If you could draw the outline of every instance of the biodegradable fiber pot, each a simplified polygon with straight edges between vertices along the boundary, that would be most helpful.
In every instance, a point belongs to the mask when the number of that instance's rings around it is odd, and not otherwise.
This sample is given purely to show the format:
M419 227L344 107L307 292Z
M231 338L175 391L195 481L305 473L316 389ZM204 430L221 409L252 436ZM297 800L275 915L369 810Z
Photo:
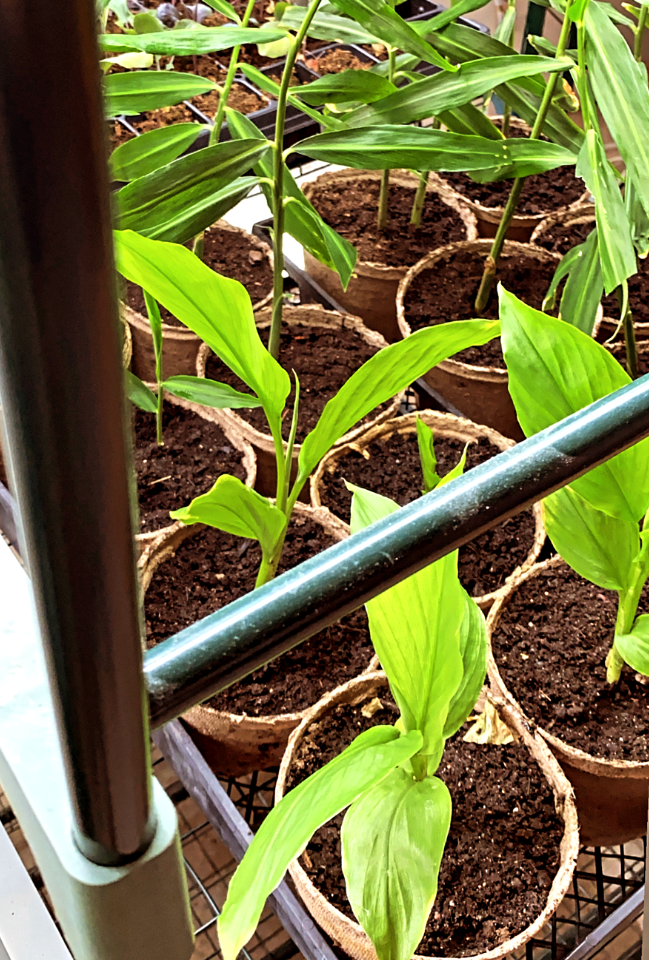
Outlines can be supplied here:
M516 444L491 428L448 414L425 410L389 420L370 429L359 438L334 449L324 458L311 478L311 500L314 507L322 508L323 478L334 469L340 459L352 451L370 459L370 446L377 441L385 440L394 434L408 434L416 436L416 420L420 419L433 430L434 438L454 438L465 444L484 438L501 451L509 449ZM535 563L545 540L542 506L536 503L533 508L535 520L535 538L525 561L508 576L503 586L493 592L474 598L481 607L486 608L498 597L507 592L510 584Z
M308 711L258 717L217 710L206 704L200 704L187 711L182 718L192 738L213 770L221 775L238 776L278 764L283 756L289 736ZM176 524L150 545L140 562L140 572L145 594L161 564L173 556L180 545L201 527ZM297 502L294 515L313 518L329 536L339 541L348 535L342 523L325 510L318 510ZM376 670L377 662L374 657L368 665L368 670Z
M316 303L294 307L283 306L283 329L289 328L293 330L311 327L334 330L342 328L355 331L359 338L377 351L387 346L385 339L375 331L368 329L358 317L326 310ZM219 423L228 425L232 431L236 431L252 445L257 458L257 490L268 496L275 495L276 480L275 451L273 440L269 433L263 433L250 424L243 416L233 410L215 411ZM345 442L359 436L375 423L381 422L397 414L403 393L397 396L368 422L351 430L338 443ZM207 345L203 343L198 356L196 371L200 377L206 377L206 364L212 352ZM256 313L257 327L262 330L270 327L272 311L269 306ZM294 445L292 476L296 475L300 444Z
M649 763L599 758L565 742L531 721L526 720L547 742L573 786L575 792L582 842L598 846L609 846L621 844L645 834L647 827L647 806L649 790ZM492 691L517 711L521 710L514 692L509 690L499 670L491 645L491 639L496 631L503 612L521 585L537 577L541 572L553 567L565 566L565 562L558 556L542 563L537 564L520 577L517 583L512 584L507 594L499 598L491 609L487 622L490 645L488 664L488 675Z
M504 211L504 206L487 206L457 191L451 182L438 174L432 173L431 178L441 195L463 202L476 215L478 236L484 238L494 238ZM546 210L536 214L515 214L507 233L507 239L519 242L528 242L538 224L549 216L576 210L587 201L590 195L588 190L584 190L582 196L572 204L553 210ZM525 133L529 137L532 129L522 120L512 117L510 121L510 127ZM501 116L489 118L496 121L502 120Z
M516 440L524 439L508 389L508 377L506 369L489 366L479 366L450 359L440 363L424 376L425 381L468 418L492 427L508 438ZM439 269L439 265L458 251L474 252L477 258L486 259L491 249L491 242L487 239L450 244L432 252L410 268L399 285L397 297L397 314L400 331L404 338L410 335L412 331L406 317L406 307L409 290L414 278L424 271ZM524 255L543 262L554 261L558 264L561 257L531 245L505 241L502 257Z
M368 327L379 332L389 343L400 339L394 304L398 286L408 268L403 266L359 260L346 291L342 289L338 275L320 262L305 249L304 256L306 272L338 303L351 313L362 317ZM348 181L366 180L375 182L381 180L381 172L347 169L339 171L326 172L304 186L304 194L312 203L319 187L343 185ZM465 225L467 241L474 239L478 236L475 216L460 196L453 197L446 191L440 190L437 184L431 180L427 188L427 194L438 193L443 201L456 212ZM390 173L390 184L413 189L413 198L419 179L407 171L395 170Z
M184 375L195 375L197 357L202 341L185 325L174 325L163 322L163 368L165 376ZM122 308L131 330L133 343L132 369L135 374L146 382L155 380L155 355L148 317L132 309L125 303ZM240 228L231 225L222 220L217 222L218 228L244 236L252 248L259 251L269 261L272 269L272 250L260 240ZM272 293L253 305L253 310L257 311L267 304L272 297Z
M554 877L545 907L535 920L520 933L487 951L464 960L498 960L519 950L533 937L553 915L571 883L579 847L577 818L572 790L560 768L542 740L529 731L518 712L496 702L496 706L515 736L523 741L530 755L530 762L538 765L554 794L556 811L564 821L564 831L561 843L560 864ZM354 960L376 960L376 953L371 942L359 924L351 920L329 902L315 887L297 859L289 867L290 875L306 907L323 930ZM376 672L355 679L328 694L309 710L298 727L291 735L286 752L282 760L276 787L275 802L279 802L285 793L287 781L299 746L310 728L340 703L357 705L374 698L388 686L384 673ZM413 960L425 960L415 953ZM512 842L516 843L516 836L512 835Z
M549 249L546 242L547 236L554 228L561 227L568 230L572 227L577 227L590 224L592 229L597 224L593 203L585 203L559 213L549 215L536 226L530 238L530 242ZM584 241L576 241L572 246Z

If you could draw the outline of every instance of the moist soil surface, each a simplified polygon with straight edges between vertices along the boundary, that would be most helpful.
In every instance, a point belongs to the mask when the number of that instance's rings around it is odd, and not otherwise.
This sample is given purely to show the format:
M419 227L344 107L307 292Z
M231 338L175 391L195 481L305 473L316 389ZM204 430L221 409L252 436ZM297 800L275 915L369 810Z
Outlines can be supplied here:
M634 322L649 324L649 263L647 259L638 259L638 273L628 280L629 300L629 306L631 310ZM616 295L613 294L603 298L602 303L604 316L617 322L620 314L620 306ZM610 336L610 327L607 335Z
M168 512L185 506L195 497L208 491L222 474L231 474L245 482L245 470L242 464L243 454L234 447L217 425L184 408L165 402L163 409L163 448L157 445L155 415L134 408L134 450L138 487L141 532L148 532L163 528L173 522Z
M584 242L595 227L594 219L585 222L572 224L556 223L542 234L534 241L535 245L562 256L575 246Z
M141 134L168 125L184 122L199 122L196 116L185 104L182 103L135 116L127 116L126 121ZM114 122L112 141L114 147L133 138L133 134L120 123Z
M422 474L415 430L408 435L394 433L389 438L377 440L368 447L369 459L356 452L350 452L337 461L334 472L323 475L321 486L321 503L348 523L350 519L351 496L345 485L344 480L391 498L402 506L421 496ZM512 572L525 561L534 543L535 521L531 511L525 511L463 546L459 553L459 573L462 584L472 596L477 597L498 589ZM459 462L464 446L461 440L448 437L436 437L434 444L439 473L442 477ZM484 437L468 446L466 470L500 453L499 449Z
M492 639L495 659L504 682L529 716L544 729L568 743L600 758L649 762L649 685L638 679L634 671L625 665L618 685L611 686L606 681L605 660L613 638L617 607L617 593L593 585L566 567L546 569L537 577L523 583L506 608ZM649 588L644 587L638 613L649 612Z
M344 49L335 49L326 52L319 56L307 57L305 60L306 65L321 76L345 71L351 69L357 70L364 69L368 69L373 65L373 61L366 61L359 58L353 51Z
M209 528L201 528L200 532L183 543L173 558L160 566L153 579L145 598L147 641L149 647L254 589L261 556L258 544ZM242 681L206 702L216 709L253 716L268 716L300 711L313 704L326 692L356 676L366 669L373 655L365 611L361 608L254 673ZM315 555L336 541L310 518L295 515L289 527L279 573Z
M377 230L377 215L380 187L379 180L346 180L317 187L311 195L312 202L325 221L355 246L360 260L395 266L411 266L432 250L452 242L466 239L466 228L459 214L445 203L436 193L427 193L420 230L414 230L410 223L415 190L395 184L391 185L389 191L389 222L384 233Z
M649 350L643 350L638 352L638 376L642 376L649 373ZM626 350L623 342L620 346L619 350L616 350L613 354L616 360L626 369Z
M524 930L542 912L559 862L563 824L555 811L552 790L523 745L515 743L504 746L463 743L466 726L447 743L437 775L448 785L453 804L452 820L440 870L438 892L427 926L416 953L436 957L460 957L478 954L494 948ZM340 705L313 727L298 749L289 787L293 787L338 754L361 731L377 724L393 724L399 715L389 695L380 697L383 708L370 719L363 717L360 706ZM312 881L328 901L348 917L354 919L347 897L341 863L340 831L343 813L318 830L299 860Z
M517 214L532 215L548 214L574 203L583 196L586 188L583 180L575 176L573 166L563 166L542 174L527 177L517 208ZM504 208L514 183L512 179L481 184L474 181L465 173L445 172L442 177L453 186L457 192L489 208Z
M289 328L285 325L280 338L280 364L291 376L292 385L282 426L284 440L289 437L294 399L294 370L300 380L300 392L298 423L296 442L300 444L306 435L316 424L327 402L362 364L377 352L376 348L367 344L355 330L341 326L337 329L314 327L301 327ZM250 392L247 386L215 356L211 355L206 364L206 377L227 383L243 392ZM262 408L240 409L236 413L262 433L268 433L268 424ZM370 417L387 408L391 400L375 408ZM259 330L262 341L267 345L269 329Z
M412 281L405 298L405 317L413 332L424 327L454 320L475 318L476 314L474 304L484 269L485 257L468 251L458 251L445 260L437 262L429 269L421 271ZM532 307L540 310L557 265L554 261L544 262L522 255L502 257L486 308L479 313L482 318L498 319L498 305L497 284L502 283L504 287ZM500 338L496 338L483 346L471 347L454 355L453 359L473 365L505 368Z
M246 287L254 305L265 297L272 291L273 281L273 273L268 259L261 250L244 235L237 232L214 226L205 231L203 261L218 273L241 282ZM142 289L129 281L127 285L127 301L130 307L146 317L147 313ZM160 305L161 317L164 323L175 326L183 326L167 309Z

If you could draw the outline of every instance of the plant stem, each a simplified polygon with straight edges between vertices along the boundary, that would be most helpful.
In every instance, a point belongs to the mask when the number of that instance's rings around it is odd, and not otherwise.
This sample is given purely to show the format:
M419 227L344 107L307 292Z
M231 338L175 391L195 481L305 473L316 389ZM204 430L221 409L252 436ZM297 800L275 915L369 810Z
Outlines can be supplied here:
M626 354L626 367L630 377L635 380L638 376L638 356L632 312L628 303L628 295L620 297L624 311L623 324Z
M410 222L416 229L420 229L429 176L429 172L419 173L419 181L415 195Z
M475 304L478 315L485 307L495 279L497 266L509 227L514 216L526 178L515 179L487 260ZM554 72L548 79L543 96L530 137L530 139L537 139L545 122L555 90L559 74ZM556 53L557 58L564 56L569 38L571 23L567 16L572 0L568 0Z
M273 185L272 195L273 205L273 252L274 258L273 281L273 302L271 327L268 350L276 360L279 356L280 337L282 318L283 294L283 238L285 218L284 189L283 179L284 169L283 143L289 87L297 55L320 4L321 0L313 0L288 52L278 95L275 128Z
M507 138L509 134L511 114L512 114L512 109L510 105L506 104L504 108L501 130L503 135L503 137Z
M210 135L209 143L212 145L219 142L221 130L224 118L225 110L238 65L241 44L233 48L224 85L219 99L217 113L214 119L214 125ZM256 0L249 0L242 18L241 26L243 28L247 27L254 8Z
M382 172L380 184L379 202L377 216L377 228L379 232L384 232L388 221L388 206L389 192L390 170L387 169ZM396 70L396 50L388 46L388 65L389 63L388 78L393 84Z
M649 574L649 537L644 540L638 555L632 566L633 570L628 589L619 591L619 603L615 629L615 637L627 634L631 632L636 615L641 593ZM606 658L607 676L607 682L611 684L617 683L620 677L624 662L617 649L615 639ZM647 516L643 525L646 526Z
M636 27L634 42L634 57L637 62L641 62L642 56L642 43L643 35L647 20L647 16L649 9L647 5L643 3L640 9L638 19L638 23Z

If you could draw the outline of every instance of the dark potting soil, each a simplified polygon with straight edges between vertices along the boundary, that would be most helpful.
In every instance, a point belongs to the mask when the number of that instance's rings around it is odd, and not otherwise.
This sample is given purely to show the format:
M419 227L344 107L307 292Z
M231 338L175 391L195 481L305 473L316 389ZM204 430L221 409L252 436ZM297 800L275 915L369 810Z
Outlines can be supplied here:
M607 684L605 662L613 637L617 608L617 593L593 585L566 567L546 569L537 577L523 583L506 608L492 639L494 655L505 684L529 716L543 728L570 744L604 759L649 761L649 685L638 679L634 671L625 666L618 685ZM644 587L638 612L649 612L649 587Z
M235 82L232 86L227 102L228 106L246 115L262 110L268 105L268 99L248 89L244 85ZM193 98L191 102L209 118L214 118L218 110L219 102L219 93L213 90Z
M308 77L307 79L303 79L298 72L297 68L294 66L289 83L289 87L295 87L310 82L316 78ZM272 79L277 83L281 83L283 71L283 66L280 62L276 68L267 71ZM271 99L276 99L270 93L269 95Z
M294 370L300 380L300 392L298 424L296 442L301 443L306 435L316 424L328 400L333 397L354 372L378 351L363 340L355 330L342 326L335 330L316 327L300 327L292 329L285 326L280 337L280 363L289 374L293 385L288 400L282 428L284 439L289 438L294 396ZM223 363L212 354L206 363L206 377L226 383L241 391L249 392L249 388ZM236 411L240 416L262 433L268 433L267 419L261 408L247 410L243 409ZM387 408L391 400L375 408L370 417ZM267 345L269 329L259 330L262 341Z
M559 862L563 824L555 811L552 790L523 745L515 743L504 746L463 743L466 727L447 743L437 775L448 785L453 801L452 819L440 871L438 892L427 927L416 953L427 956L463 957L491 950L526 928L542 912ZM378 724L393 724L399 715L389 695L380 697L383 708L370 719L363 717L360 706L340 705L314 726L300 746L289 786L293 787L338 754L362 731ZM348 917L354 919L347 897L341 862L340 828L345 814L341 814L318 830L299 860L312 881L328 901Z
M181 629L254 589L261 556L259 545L207 527L181 545L173 558L163 564L155 574L145 598L145 611L148 645L152 646ZM365 611L361 608L273 662L255 671L247 678L206 702L216 709L254 716L266 716L300 711L316 702L323 694L359 674L367 667L374 653L370 640ZM295 515L290 524L279 572L290 568L320 552L334 542L313 519Z
M470 319L476 316L474 303L483 273L485 258L469 251L459 251L448 258L421 272L415 277L407 292L405 304L405 317L413 332L423 327L460 319ZM553 262L542 262L531 257L518 255L502 257L486 308L479 315L488 319L498 319L498 303L497 284L502 283L505 288L534 308L540 310L557 265ZM505 369L500 338L496 338L483 346L469 348L456 354L453 359L470 364Z
M259 302L272 291L273 275L268 259L257 246L252 244L245 236L236 232L214 226L205 231L204 250L203 261L218 273L241 282L246 287L253 303ZM127 285L127 301L130 307L146 317L147 313L142 289L129 281ZM161 317L164 323L176 326L182 325L166 308L160 306Z
M373 65L372 62L361 60L353 51L339 48L326 52L320 56L308 57L304 60L307 66L322 76L351 69L357 70L368 69Z
M649 350L638 351L638 377L649 373ZM613 353L616 360L626 369L626 350L624 344L620 344L620 348Z
M586 222L570 224L557 223L543 233L534 241L536 246L542 247L548 251L564 255L575 246L584 242L595 227L594 219Z
M649 264L647 259L637 259L638 273L628 279L629 301L629 306L631 310L634 322L649 324ZM603 298L602 303L604 316L617 322L620 314L620 307L616 294L612 294Z
M377 230L377 216L380 182L371 180L345 180L338 183L318 186L311 196L312 202L324 220L357 248L359 259L382 264L411 266L431 250L452 242L466 239L466 228L458 213L441 200L436 193L428 193L424 204L421 229L415 232L410 223L415 190L395 184L389 187L389 222L384 234Z
M547 214L576 202L583 196L586 188L583 180L575 176L574 166L562 166L542 174L527 177L517 208L517 214L532 215ZM446 172L441 175L461 194L489 208L504 208L514 183L511 179L481 184L474 181L466 173Z
M209 491L220 475L227 473L245 481L245 470L242 464L242 453L236 450L217 425L190 411L166 402L163 408L163 425L164 447L157 445L155 415L134 408L134 452L138 486L141 532L148 532L163 528L173 522L169 516L169 511L185 506L195 497Z
M421 496L422 475L415 431L407 435L395 433L388 438L375 441L369 448L370 458L366 460L362 454L350 452L337 461L334 472L323 475L321 487L322 503L348 523L350 519L351 496L345 485L344 480L389 497L402 506ZM535 525L533 513L527 510L463 546L459 553L459 573L461 582L470 595L477 597L498 589L515 569L525 561L534 543ZM437 437L434 442L439 474L443 476L459 462L464 446L461 440L448 437ZM484 437L468 446L466 470L497 455L500 451Z

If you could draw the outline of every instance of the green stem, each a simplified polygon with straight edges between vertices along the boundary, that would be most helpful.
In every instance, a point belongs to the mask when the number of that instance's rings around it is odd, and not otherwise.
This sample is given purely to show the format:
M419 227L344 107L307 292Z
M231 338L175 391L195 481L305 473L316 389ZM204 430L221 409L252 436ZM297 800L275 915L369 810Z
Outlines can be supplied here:
M274 149L274 164L272 197L273 209L273 252L274 258L273 281L273 301L271 327L268 350L275 359L279 358L280 337L282 318L283 294L283 239L285 219L284 188L283 180L284 168L283 143L289 87L296 59L321 0L313 0L288 52L280 86L277 103Z
M638 559L634 563L635 569L629 587L624 591L619 591L619 603L615 629L615 637L631 633L636 616L641 593L649 574L649 567L647 555L649 544L649 540L647 540L640 552ZM616 684L619 680L624 662L616 646L615 638L606 659L607 674L606 678L609 684Z
M638 356L632 312L629 306L627 281L625 281L622 287L616 290L623 314L622 318L624 334L626 354L626 367L630 377L635 380L638 376Z
M634 45L634 57L637 62L641 62L642 56L642 43L643 35L646 24L649 8L644 2L641 7L635 32Z
M420 229L429 176L429 172L419 173L419 181L415 195L410 222L416 229Z
M210 134L209 144L212 145L219 142L225 111L238 65L241 44L233 48L224 85L221 93L219 99L217 111L214 121L214 125ZM249 0L241 22L241 27L246 28L254 8L255 0Z
M379 232L383 232L387 226L388 218L389 180L390 182L390 169L382 170L380 185L379 201L377 219L377 227Z
M503 137L507 138L509 134L510 124L512 109L510 105L506 104L504 108L501 130L503 135Z
M495 280L497 266L511 222L515 213L526 178L516 178L514 182L488 257L475 304L476 311L479 315L485 307ZM529 139L537 139L544 125L554 95L559 73L552 73L548 79L531 134ZM571 22L567 16L572 0L568 0L556 53L557 59L565 54L569 37Z

